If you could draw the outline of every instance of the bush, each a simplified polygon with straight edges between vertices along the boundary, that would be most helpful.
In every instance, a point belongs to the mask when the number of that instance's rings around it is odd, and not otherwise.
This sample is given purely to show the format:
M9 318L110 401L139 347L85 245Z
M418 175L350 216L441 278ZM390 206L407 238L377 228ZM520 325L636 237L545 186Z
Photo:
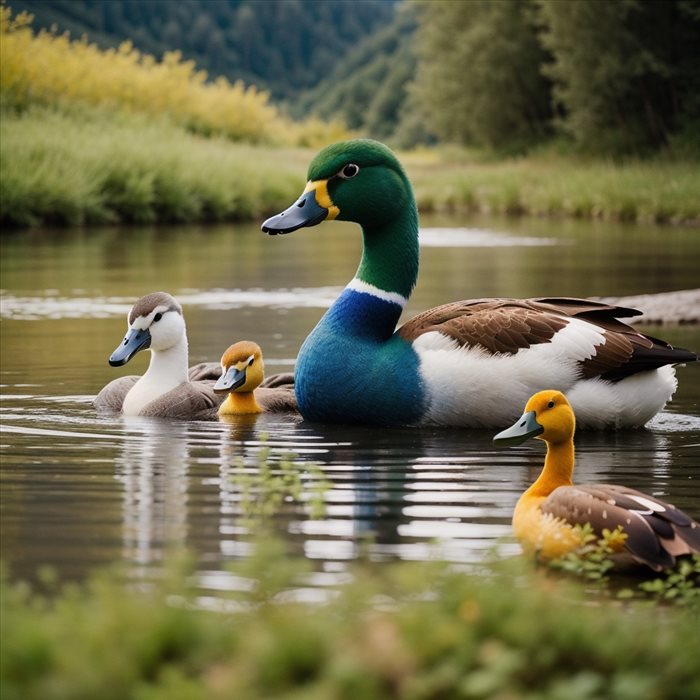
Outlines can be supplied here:
M46 594L33 593L26 584L3 582L0 687L3 699L158 698L415 698L631 698L645 697L696 698L700 692L695 644L698 608L660 608L637 602L617 603L600 596L594 600L579 587L532 568L523 560L496 563L488 570L466 574L439 563L357 563L352 569L352 581L328 592L326 605L295 602L291 591L305 584L309 563L289 556L280 540L260 541L253 557L232 567L243 592L217 592L217 612L199 607L201 591L191 586L191 570L178 564L156 582L128 583L112 570L95 575L85 585L67 585Z

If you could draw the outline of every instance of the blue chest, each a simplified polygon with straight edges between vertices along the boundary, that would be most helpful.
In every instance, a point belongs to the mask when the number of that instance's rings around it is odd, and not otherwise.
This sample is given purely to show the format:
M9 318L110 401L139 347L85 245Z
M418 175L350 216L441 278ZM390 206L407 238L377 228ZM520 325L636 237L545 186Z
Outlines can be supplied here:
M418 422L425 411L425 393L420 380L418 358L410 344L392 332L401 310L398 305L371 295L346 289L305 341L299 353L295 374L296 398L302 415L309 420L324 422L399 425Z

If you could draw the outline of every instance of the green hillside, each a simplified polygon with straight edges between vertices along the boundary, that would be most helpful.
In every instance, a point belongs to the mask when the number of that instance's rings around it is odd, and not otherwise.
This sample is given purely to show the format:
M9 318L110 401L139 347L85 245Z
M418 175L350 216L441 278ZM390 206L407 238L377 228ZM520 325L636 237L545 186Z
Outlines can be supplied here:
M310 113L314 113L325 119L338 118L344 121L348 127L365 135L392 142L399 146L411 146L430 139L430 132L419 115L420 111L410 98L410 84L414 80L417 66L414 37L417 26L415 14L408 6L400 5L391 23L365 39L339 62L332 73L317 86L302 93L292 108L292 115L300 118Z
M56 27L59 32L67 31L76 38L85 34L102 48L116 46L126 40L131 40L136 48L159 58L165 51L180 50L185 58L192 59L212 77L223 75L233 82L238 79L268 90L275 100L290 99L306 88L314 87L324 75L329 74L348 52L364 39L391 22L397 4L392 0L186 0L10 0L8 4L15 13L25 10L34 14L34 29Z

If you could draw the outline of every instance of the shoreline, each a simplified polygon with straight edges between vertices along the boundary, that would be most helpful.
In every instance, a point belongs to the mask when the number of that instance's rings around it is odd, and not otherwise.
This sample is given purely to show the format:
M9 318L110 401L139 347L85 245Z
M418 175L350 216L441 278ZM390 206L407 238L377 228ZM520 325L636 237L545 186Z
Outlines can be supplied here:
M625 323L632 325L640 324L653 325L691 325L700 324L700 288L669 292L616 297L590 297L596 300L611 304L637 309L643 312L642 315L624 319Z

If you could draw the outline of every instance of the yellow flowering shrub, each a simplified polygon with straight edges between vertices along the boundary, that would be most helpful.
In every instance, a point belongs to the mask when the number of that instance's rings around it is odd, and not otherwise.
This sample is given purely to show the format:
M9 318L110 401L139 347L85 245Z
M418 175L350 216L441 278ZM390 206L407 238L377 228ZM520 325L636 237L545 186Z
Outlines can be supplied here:
M166 115L196 133L224 136L233 140L252 142L305 143L322 141L340 131L336 124L322 129L317 122L292 125L268 102L268 94L238 81L232 84L222 76L208 83L206 71L197 70L194 61L183 59L179 51L166 52L161 61L137 51L128 40L115 49L102 50L84 38L73 40L66 34L60 35L42 30L35 34L31 27L32 17L25 12L13 17L10 8L2 6L1 11L0 74L0 89L4 103L22 109L33 103L66 105L81 103L155 115Z

